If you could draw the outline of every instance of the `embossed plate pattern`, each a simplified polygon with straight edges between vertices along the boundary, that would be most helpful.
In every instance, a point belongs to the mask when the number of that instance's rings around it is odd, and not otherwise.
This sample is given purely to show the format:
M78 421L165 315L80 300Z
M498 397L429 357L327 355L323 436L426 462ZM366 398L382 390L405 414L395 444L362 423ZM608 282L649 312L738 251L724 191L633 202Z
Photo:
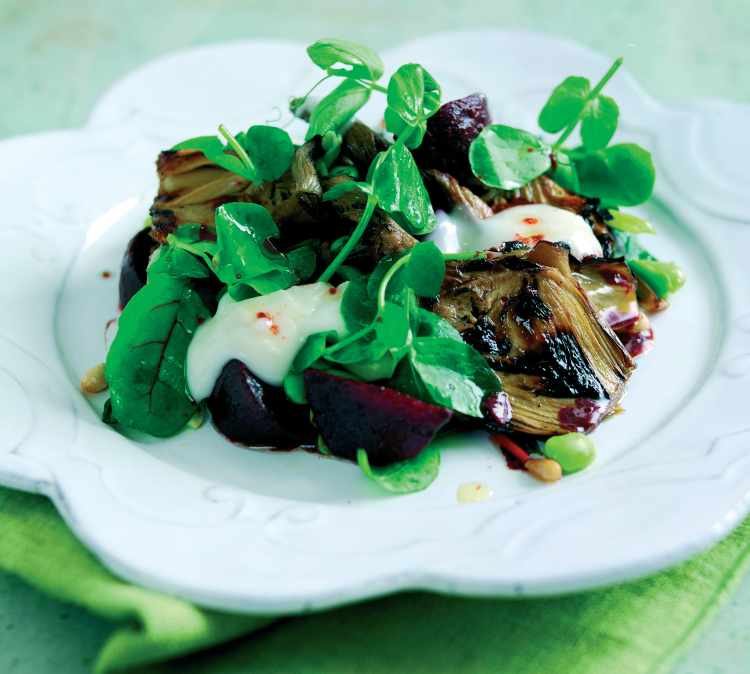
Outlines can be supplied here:
M102 279L100 271L116 269L125 242L142 221L155 188L153 164L157 151L183 138L212 131L220 120L235 130L274 117L290 94L303 92L314 77L300 44L254 41L199 48L166 57L131 74L104 94L84 129L43 134L0 142L4 165L0 263L0 483L49 495L74 530L111 569L129 579L213 607L262 613L315 609L410 587L462 594L505 595L559 593L625 580L664 568L700 551L728 532L750 509L750 418L746 405L750 371L750 277L747 273L750 238L746 208L748 137L737 132L750 124L749 108L715 101L667 108L650 97L625 73L618 75L608 91L620 102L623 119L620 137L651 146L660 173L656 196L643 210L660 230L652 248L683 265L690 279L669 312L656 318L657 348L640 363L625 404L627 411L598 430L599 460L593 468L549 488L508 469L486 440L478 436L444 442L442 474L428 491L405 497L385 497L350 465L302 453L275 454L234 448L208 427L165 442L131 442L104 426L76 388L81 372L104 356L103 324L115 314L116 278ZM446 99L480 89L488 93L496 121L530 127L549 88L570 73L598 77L608 60L576 45L527 32L448 33L422 39L384 54L388 68L406 61L421 61L444 86ZM483 480L496 494L486 504L457 504L456 487L468 480ZM383 103L378 100L365 113L375 123ZM214 95L230 89L242 95Z

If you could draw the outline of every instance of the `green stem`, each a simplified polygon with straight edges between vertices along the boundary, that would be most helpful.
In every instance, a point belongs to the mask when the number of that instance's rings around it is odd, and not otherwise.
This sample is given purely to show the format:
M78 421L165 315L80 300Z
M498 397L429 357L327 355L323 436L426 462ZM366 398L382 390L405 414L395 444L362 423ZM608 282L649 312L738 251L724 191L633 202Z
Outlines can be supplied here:
M299 101L299 103L296 107L296 110L303 105L306 101L308 97L312 94L315 89L332 76L328 74L326 74L314 84L312 86L304 95L293 100Z
M386 299L386 292L389 283L398 270L407 264L411 258L411 252L398 260L390 267L383 277L379 286L377 299L378 313L379 314L384 310Z
M365 207L358 223L347 241L334 259L324 271L319 278L319 282L328 282L339 267L346 259L358 243L365 231L373 214L377 204L377 198L369 194Z
M234 137L226 128L223 124L220 124L218 128L219 132L225 139L228 144L235 152L239 158L252 173L256 173L256 169L252 161L247 153L244 149Z
M574 130L578 124L589 102L595 99L621 66L623 62L624 58L619 56L605 74L588 94L586 98L579 114L566 128L562 134L552 146L552 152L558 150Z
M359 83L369 87L373 90L383 93L387 93L387 88L372 81L367 82L359 81Z
M337 351L351 343L355 342L375 329L375 323L373 322L351 334L332 345L325 350L324 355L328 355Z

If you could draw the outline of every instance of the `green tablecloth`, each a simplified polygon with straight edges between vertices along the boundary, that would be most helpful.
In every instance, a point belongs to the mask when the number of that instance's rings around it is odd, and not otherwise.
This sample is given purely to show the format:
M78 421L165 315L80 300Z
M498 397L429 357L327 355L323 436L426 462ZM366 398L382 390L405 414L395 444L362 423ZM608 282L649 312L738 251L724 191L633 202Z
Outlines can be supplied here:
M259 36L311 40L324 35L348 36L381 47L436 30L484 27L512 27L546 31L574 39L613 56L624 54L629 68L652 94L671 99L714 96L750 102L750 51L747 46L750 5L746 0L717 2L633 0L621 3L527 0L464 3L423 0L396 2L324 0L315 3L231 1L175 2L132 0L127 3L68 0L64 3L0 0L0 87L5 105L0 106L0 137L38 130L80 125L103 88L139 64L169 50L212 41ZM613 591L544 602L472 602L421 595L395 598L290 622L218 652L173 665L168 671L223 672L449 672L641 672L694 633L702 636L675 667L678 674L736 673L750 660L750 585L748 577L714 622L699 631L724 584L736 579L750 531L746 529L714 552L670 574ZM39 516L50 525L53 539L28 539L29 544L49 545L49 540L68 540L57 550L37 549L40 566L23 565L31 583L45 583L44 560L60 549L80 558L83 584L54 582L46 588L56 597L82 602L79 591L107 599L97 604L100 615L149 623L145 635L123 628L98 656L111 660L154 649L155 634L160 648L205 643L248 627L244 620L207 616L191 607L116 583L77 547L41 500L16 501L16 517ZM88 671L112 631L112 623L46 597L9 574L0 574L0 672L11 674L81 673ZM0 523L0 549L20 530ZM2 566L16 565L21 543L16 540Z
M111 575L76 540L45 499L0 488L0 570L13 573L47 594L83 607L115 625L93 664L96 672L109 672L143 665L149 674L222 674L290 672L296 674L390 674L397 671L412 674L555 674L666 674L685 645L692 640L741 577L750 561L750 521L710 552L665 574L614 588L553 599L519 600L489 600L449 598L426 594L404 594L315 615L278 620L200 610L188 603L124 583ZM145 666L216 645L223 648L151 667Z

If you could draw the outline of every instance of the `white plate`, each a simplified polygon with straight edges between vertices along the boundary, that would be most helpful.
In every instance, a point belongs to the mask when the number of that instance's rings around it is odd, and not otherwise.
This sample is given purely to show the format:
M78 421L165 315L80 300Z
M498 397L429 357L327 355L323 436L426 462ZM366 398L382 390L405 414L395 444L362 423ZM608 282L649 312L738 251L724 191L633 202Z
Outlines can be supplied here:
M315 77L300 44L254 41L200 48L166 57L133 73L107 92L83 129L20 138L0 143L3 167L0 237L0 482L49 495L74 530L110 568L128 579L217 608L272 612L312 609L412 587L480 595L531 595L569 591L629 579L671 565L706 547L730 530L750 509L750 418L747 407L750 378L750 231L746 217L749 109L720 102L666 108L649 97L623 72L607 88L622 108L621 138L643 142L653 149L660 174L656 196L644 210L660 230L652 245L657 254L680 261L690 279L669 312L656 318L657 348L640 362L626 401L627 413L607 422L596 434L600 458L590 470L547 487L511 470L483 437L466 438L445 449L440 477L426 492L402 497L384 496L351 465L303 453L272 454L235 448L208 427L165 442L134 444L104 426L76 389L81 372L104 357L103 325L116 311L116 278L102 279L99 272L117 269L124 243L142 221L155 189L153 162L157 151L187 136L211 132L221 120L235 130L270 117ZM569 73L598 78L609 61L578 46L538 35L514 32L446 34L420 40L385 54L387 65L420 60L444 86L446 99L481 89L488 93L496 121L533 127L535 114L549 89ZM456 503L458 485L478 479L493 487L495 499L475 506Z

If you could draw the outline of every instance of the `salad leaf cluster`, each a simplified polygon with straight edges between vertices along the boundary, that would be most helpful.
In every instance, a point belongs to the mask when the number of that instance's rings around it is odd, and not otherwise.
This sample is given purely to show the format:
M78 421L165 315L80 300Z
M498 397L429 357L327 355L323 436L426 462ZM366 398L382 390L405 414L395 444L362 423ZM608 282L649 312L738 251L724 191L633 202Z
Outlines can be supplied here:
M616 60L604 76L593 87L587 78L575 76L567 78L555 88L540 112L538 122L541 129L549 133L562 133L552 145L538 136L517 128L496 124L487 126L472 143L469 154L470 163L475 176L489 187L507 190L520 188L534 179L550 171L553 178L564 187L572 191L601 199L605 206L632 206L644 202L652 195L655 179L655 170L650 154L636 143L609 144L618 126L619 108L615 100L601 92L622 64L622 58ZM569 150L562 145L576 129L580 127L581 145Z
M333 335L323 333L311 336L298 355L284 384L290 397L300 403L305 401L301 378L305 368L314 367L367 381L389 380L389 385L424 401L446 407L467 416L483 418L483 401L487 395L501 390L501 383L480 353L462 340L458 332L445 320L419 306L418 298L435 298L439 292L445 273L445 255L431 242L421 242L402 256L383 258L369 277L356 277L349 281L342 302L342 312L349 334L341 340L331 342Z

